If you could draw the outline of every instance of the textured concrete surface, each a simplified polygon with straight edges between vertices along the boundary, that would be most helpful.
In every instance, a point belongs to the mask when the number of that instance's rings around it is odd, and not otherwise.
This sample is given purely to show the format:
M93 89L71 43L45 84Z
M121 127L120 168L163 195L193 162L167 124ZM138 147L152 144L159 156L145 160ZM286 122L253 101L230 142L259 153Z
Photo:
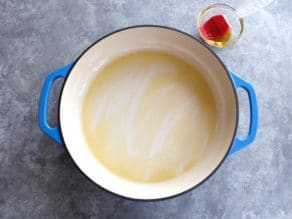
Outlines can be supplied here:
M265 10L245 19L246 29L240 42L233 47L225 50L215 50L230 69L253 84L258 94L260 117L259 132L256 141L248 148L228 158L217 172L205 183L189 193L169 200L154 202L136 202L117 197L102 190L90 182L78 171L70 160L68 154L39 130L37 120L38 98L43 81L50 71L63 65L77 57L83 50L98 38L105 34L122 27L139 24L159 24L177 28L197 36L195 22L198 11L212 1L200 0L75 0L0 0L0 218L164 218L273 218L285 219L292 218L292 67L292 21L291 17L292 5L290 0L275 1ZM241 102L240 136L244 136L248 120L247 101L243 93L239 91ZM56 124L58 93L62 81L58 81L55 91L51 99L51 123ZM236 6L241 1L224 1Z

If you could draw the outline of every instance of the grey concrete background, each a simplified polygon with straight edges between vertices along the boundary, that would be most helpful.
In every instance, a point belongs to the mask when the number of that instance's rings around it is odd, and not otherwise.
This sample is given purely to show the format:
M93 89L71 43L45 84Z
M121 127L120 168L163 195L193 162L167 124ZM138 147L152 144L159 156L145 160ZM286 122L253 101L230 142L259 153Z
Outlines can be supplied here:
M253 84L257 92L260 112L260 121L257 139L250 147L228 158L217 172L204 184L192 191L179 197L168 200L155 202L138 202L123 199L102 190L87 180L75 167L69 158L68 154L39 130L37 122L38 99L42 84L48 73L74 59L94 41L105 34L122 27L140 24L155 24L171 26L197 36L195 23L198 12L201 8L214 1L198 0L83 0L0 0L0 218L170 218L273 218L285 219L292 218L292 66L292 21L291 17L292 5L290 0L277 0L263 11L245 19L246 27L243 37L237 45L225 50L215 50L230 69ZM247 102L243 92L239 92L241 103L240 136L244 136L248 121ZM51 107L50 111L51 123L56 124L58 94L62 81L58 81L55 91L51 99ZM237 6L240 1L223 1Z

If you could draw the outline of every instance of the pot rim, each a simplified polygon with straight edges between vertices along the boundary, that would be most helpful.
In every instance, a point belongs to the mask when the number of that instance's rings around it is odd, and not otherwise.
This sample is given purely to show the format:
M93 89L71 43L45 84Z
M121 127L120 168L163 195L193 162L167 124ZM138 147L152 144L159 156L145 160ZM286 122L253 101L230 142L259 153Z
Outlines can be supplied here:
M195 37L185 32L172 27L165 26L159 25L152 25L145 24L143 25L138 25L130 26L118 29L111 32L103 36L95 41L83 51L73 63L64 81L61 89L59 101L58 106L58 120L60 128L60 133L64 147L70 158L73 163L82 174L84 176L90 181L97 186L105 191L110 193L121 198L127 199L129 200L145 202L166 200L180 196L196 188L202 184L210 178L219 168L223 163L227 157L233 145L236 135L238 126L239 114L239 109L238 98L235 85L231 76L225 65L217 55L206 45ZM236 107L236 112L235 127L233 135L227 151L223 158L207 177L197 184L190 188L186 190L176 194L165 197L149 199L135 198L130 197L121 195L114 192L100 185L93 180L80 168L71 155L66 144L65 143L62 130L62 126L60 117L61 111L61 102L65 85L67 81L70 76L71 72L74 67L87 51L95 45L104 39L114 34L125 30L137 28L142 28L144 27L161 28L175 31L191 38L206 48L217 60L221 64L225 71L231 83L234 94Z

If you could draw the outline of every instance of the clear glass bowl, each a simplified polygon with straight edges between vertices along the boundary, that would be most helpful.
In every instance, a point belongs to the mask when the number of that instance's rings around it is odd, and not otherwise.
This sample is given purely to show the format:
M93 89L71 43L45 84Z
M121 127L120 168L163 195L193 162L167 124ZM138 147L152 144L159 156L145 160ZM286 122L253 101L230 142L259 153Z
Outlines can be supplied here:
M242 18L238 18L236 15L236 9L228 5L221 3L217 3L208 6L200 11L200 12L197 18L197 28L201 38L208 44L212 46L220 48L224 48L228 47L232 45L238 41L242 35L244 28L244 23ZM231 27L231 34L230 38L226 41L221 41L223 42L205 39L202 35L200 28L203 24L213 16L220 14L224 15Z

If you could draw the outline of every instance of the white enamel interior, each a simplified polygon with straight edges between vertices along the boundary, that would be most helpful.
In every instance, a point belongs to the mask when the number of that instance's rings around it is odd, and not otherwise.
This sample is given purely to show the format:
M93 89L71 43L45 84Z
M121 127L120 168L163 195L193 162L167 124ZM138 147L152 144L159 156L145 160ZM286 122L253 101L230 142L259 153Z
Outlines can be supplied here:
M61 97L60 114L60 123L64 141L71 156L81 170L92 180L107 190L126 197L138 199L154 199L163 198L175 195L187 190L198 184L208 177L216 168L220 163L226 154L232 141L236 125L236 113L237 109L236 98L232 83L223 66L213 54L205 47L191 37L177 31L160 27L134 27L117 32L103 39L90 48L78 61L73 68L67 80ZM199 162L189 171L173 179L157 183L143 183L126 180L114 174L108 170L100 163L95 159L87 145L83 134L81 122L81 116L82 104L88 88L93 79L95 78L101 68L115 58L131 51L141 50L142 49L152 49L168 51L181 57L188 62L194 65L202 72L204 77L208 82L216 99L216 104L218 112L218 124L215 135L215 140L204 153Z

